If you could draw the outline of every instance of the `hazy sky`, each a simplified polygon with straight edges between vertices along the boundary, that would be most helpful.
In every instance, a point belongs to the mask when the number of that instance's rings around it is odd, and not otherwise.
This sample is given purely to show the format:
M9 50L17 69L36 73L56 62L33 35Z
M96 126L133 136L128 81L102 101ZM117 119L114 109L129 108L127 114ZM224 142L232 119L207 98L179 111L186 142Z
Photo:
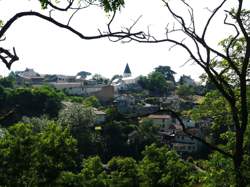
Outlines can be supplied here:
M25 17L17 21L8 31L6 35L6 41L0 43L5 47L11 49L14 45L21 60L13 64L12 71L23 70L27 67L33 68L40 73L61 74L74 75L78 72L83 70L93 73L99 73L109 78L115 74L122 74L126 64L129 63L133 75L147 74L153 70L153 68L159 65L168 65L180 75L185 74L197 78L202 71L195 65L188 64L182 67L184 62L188 59L188 55L181 49L177 47L169 51L170 44L166 43L156 44L144 44L133 42L124 44L120 42L115 43L111 42L107 39L93 40L82 40L70 32L57 27L49 23L34 17ZM117 16L113 26L114 30L123 27L129 27L141 14L142 16L134 31L146 30L149 25L151 33L160 38L164 34L166 23L173 23L173 21L168 13L161 0L127 0L125 6ZM100 8L94 7L90 7L76 14L71 23L72 27L76 28L86 35L98 34L98 29L103 30L109 20L109 16L103 12ZM0 0L0 19L6 20L18 12L23 11L37 10L41 11L37 0ZM198 30L204 26L205 21L208 17L210 13L205 7L213 8L221 1L217 0L191 0L195 9L196 22L198 26ZM218 18L209 29L207 39L211 44L216 45L220 39L222 39L231 32L230 28L222 26L224 17L222 12L216 17ZM69 13L62 13L58 14L52 11L52 15L66 23L70 15ZM173 4L175 10L186 16L187 11L177 4ZM0 64L0 74L7 75L9 71L3 64ZM176 39L181 36L175 35Z

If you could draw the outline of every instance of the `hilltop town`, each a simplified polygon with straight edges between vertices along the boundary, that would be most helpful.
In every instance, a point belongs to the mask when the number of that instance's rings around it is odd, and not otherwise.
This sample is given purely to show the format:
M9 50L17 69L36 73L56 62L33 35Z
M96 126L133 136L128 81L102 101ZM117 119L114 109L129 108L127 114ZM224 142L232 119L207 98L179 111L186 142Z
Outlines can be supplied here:
M61 92L69 97L76 98L81 101L87 98L91 98L100 104L91 106L96 117L95 128L101 130L107 121L111 118L118 121L121 120L137 119L131 123L143 124L148 123L157 128L156 139L163 144L167 145L175 150L180 154L185 157L189 155L201 155L200 153L203 148L201 143L184 132L183 128L178 120L168 112L163 112L162 109L169 109L179 113L188 132L197 137L201 138L205 136L206 128L210 123L210 119L208 118L201 121L193 121L190 116L186 115L185 111L192 110L199 102L206 92L206 87L197 83L189 76L183 75L177 83L174 77L175 72L168 66L162 66L156 67L154 71L147 76L142 76L134 77L128 64L126 64L123 75L116 75L110 80L98 74L92 75L92 77L90 72L82 71L73 76L59 75L40 74L34 70L28 68L23 71L16 71L10 76L14 77L16 87L29 87L38 88L46 85ZM127 133L127 142L134 142L138 133L136 130L132 130ZM107 114L108 108L114 108L121 118L116 118ZM62 101L65 108L76 104L73 100Z

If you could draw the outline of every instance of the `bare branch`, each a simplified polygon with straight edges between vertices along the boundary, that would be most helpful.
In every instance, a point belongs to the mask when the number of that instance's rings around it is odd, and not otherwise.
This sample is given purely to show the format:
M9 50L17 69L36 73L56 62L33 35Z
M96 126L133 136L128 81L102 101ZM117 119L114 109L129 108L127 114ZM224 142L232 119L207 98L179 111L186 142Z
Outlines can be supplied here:
M3 41L7 40L6 39L6 37L2 38L4 39L0 39L0 42Z
M13 54L7 50L1 47L0 48L0 60L5 64L8 69L10 69L12 64L16 61L20 60L19 59L19 57L17 56L15 48L13 48Z
M204 40L206 33L206 32L211 21L215 15L219 10L225 3L227 0L223 0L221 4L216 8L215 9L207 21L207 24L206 22L205 27L203 31L202 38Z
M213 150L217 151L226 156L232 159L234 158L232 154L225 151L207 142L203 139L190 133L186 128L185 125L179 115L175 112L169 109L165 110L169 112L170 112L173 117L177 119L181 126L182 126L183 132L191 138L195 139L207 146Z
M68 21L67 25L69 25L71 21L74 16L81 8L79 5L79 8L74 11L71 15Z
M55 5L50 1L48 1L48 5L53 8L60 11L66 11L70 9L74 2L74 0L68 0L69 4L64 8L61 8Z
M236 20L241 30L241 31L243 34L246 40L249 40L249 37L247 32L243 24L243 22L241 18L241 14L242 10L243 0L238 0L238 7L235 18L236 18Z
M4 24L0 31L0 38L2 38L6 32L11 26L14 22L23 17L32 16L37 17L41 19L45 20L61 28L63 28L73 33L82 39L91 40L91 39L108 38L118 38L118 40L121 40L125 38L129 38L133 36L135 37L136 36L138 37L144 33L140 32L136 32L134 33L121 31L115 32L101 33L97 34L99 35L87 36L76 30L70 26L66 24L59 22L51 17L43 15L43 14L36 12L20 12L15 15ZM6 66L10 69L11 66L13 62L17 61L20 58L14 54L15 55L9 54L2 48L1 48L4 53L12 59L8 62L3 56L0 56L1 59Z

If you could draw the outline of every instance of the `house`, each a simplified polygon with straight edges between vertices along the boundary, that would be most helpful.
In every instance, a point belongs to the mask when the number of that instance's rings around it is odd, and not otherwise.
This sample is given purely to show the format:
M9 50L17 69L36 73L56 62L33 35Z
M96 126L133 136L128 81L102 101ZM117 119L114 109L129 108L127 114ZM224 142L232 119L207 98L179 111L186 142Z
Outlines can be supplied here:
M57 89L60 90L62 90L71 95L83 95L85 93L84 86L81 82L50 82L52 83L48 83Z
M56 75L57 74L53 75L48 75L44 76L46 77L46 82L51 83L51 82L54 83L63 83L76 82L76 77L74 76L60 75Z
M135 106L136 102L135 97L131 96L133 95L126 94L122 94L122 95L117 96L114 101L114 103L117 107L118 111L121 113L127 113L132 111L133 110L133 106Z
M200 142L195 139L190 137L190 136L183 132L183 128L182 127L175 118L171 117L170 115L162 114L152 114L154 115L150 115L145 119L150 119L154 125L156 125L160 126L159 133L160 141L165 144L169 145L170 147L174 149L178 152L182 154L186 154L194 152L197 152L200 147ZM201 133L200 129L196 128L195 129L195 124L189 119L183 119L183 121L188 132L193 135L199 137L201 137Z
M169 129L170 126L175 123L175 119L174 121L173 118L169 115L163 114L165 115L161 114L154 114L150 115L146 118L150 120L151 120L154 125L159 125L161 129L165 129L165 130Z
M190 86L196 86L196 85L195 81L190 77L192 76L182 75L180 78L179 82L182 86L184 84Z
M92 93L91 95L93 95L97 97L101 102L106 102L104 103L112 101L114 99L115 95L114 87L110 85L103 85L100 90L97 91Z
M106 120L106 113L102 111L100 111L95 108L94 107L93 111L96 117L95 122L97 124L101 124L105 122Z
M184 154L193 152L197 152L201 144L197 139L192 138L188 135L186 134L181 130L176 130L175 133L174 140L172 144L172 148L176 150L178 152ZM197 128L188 128L187 131L191 134L198 137L201 137L201 133L199 129Z
M190 119L188 118L184 118L182 119L184 124L186 128L194 128L195 127L195 123Z
M24 71L17 71L15 72L16 78L16 79L17 84L29 84L33 85L42 84L44 80L44 75L41 75L33 70L33 69L26 68Z

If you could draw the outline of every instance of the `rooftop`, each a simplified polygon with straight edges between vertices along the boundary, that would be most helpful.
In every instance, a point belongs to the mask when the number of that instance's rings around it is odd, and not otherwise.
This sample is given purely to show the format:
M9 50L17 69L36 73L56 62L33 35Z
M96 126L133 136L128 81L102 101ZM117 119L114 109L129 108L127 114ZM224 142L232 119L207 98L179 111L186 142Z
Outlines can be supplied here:
M124 74L131 74L131 71L127 62L124 72Z
M171 119L171 116L169 115L149 115L148 118L153 119Z

